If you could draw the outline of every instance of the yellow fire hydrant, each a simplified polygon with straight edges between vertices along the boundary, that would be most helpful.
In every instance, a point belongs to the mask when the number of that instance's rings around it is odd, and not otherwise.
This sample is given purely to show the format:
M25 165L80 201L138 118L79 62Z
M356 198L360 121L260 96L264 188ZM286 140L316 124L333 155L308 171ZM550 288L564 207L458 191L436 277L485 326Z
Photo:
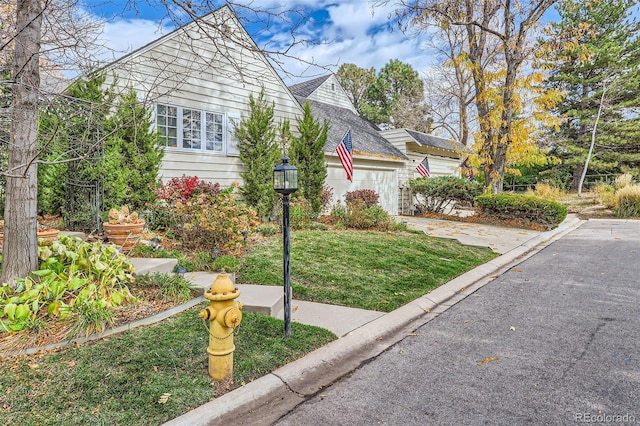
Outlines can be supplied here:
M209 355L208 360L208 371L211 378L218 381L232 380L233 367L233 353L235 349L233 338L234 329L239 326L242 319L242 304L235 300L240 294L239 288L235 288L228 274L219 274L208 291L204 295L210 302L209 306L201 311L197 317L210 321L209 333L210 339L207 351Z

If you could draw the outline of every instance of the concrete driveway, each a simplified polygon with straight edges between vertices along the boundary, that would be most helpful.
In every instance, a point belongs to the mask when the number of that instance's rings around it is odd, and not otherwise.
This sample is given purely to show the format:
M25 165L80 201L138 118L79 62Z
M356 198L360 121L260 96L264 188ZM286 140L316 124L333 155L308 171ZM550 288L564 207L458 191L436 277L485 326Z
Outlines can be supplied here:
M449 238L458 240L461 244L485 247L488 247L496 253L503 254L540 235L542 232L524 229L497 226L450 220L444 220L410 216L400 216L395 219L400 222L406 222L409 228L424 231L427 235L440 238Z

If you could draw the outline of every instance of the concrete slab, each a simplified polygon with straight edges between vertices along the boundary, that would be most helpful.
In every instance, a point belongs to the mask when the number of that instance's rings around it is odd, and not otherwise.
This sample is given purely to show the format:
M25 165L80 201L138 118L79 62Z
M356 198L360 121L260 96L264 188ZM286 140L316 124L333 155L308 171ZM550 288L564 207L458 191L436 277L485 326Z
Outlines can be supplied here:
M291 307L292 312L291 317L291 321L309 325L315 325L327 329L340 337L344 336L350 332L384 315L383 312L365 310L361 309L296 300L292 300Z
M538 231L524 229L504 227L451 220L445 220L411 216L401 216L396 219L402 222L406 222L409 228L423 231L427 235L440 238L447 238L459 240L460 244L487 247L497 253L504 254L543 233Z
M256 313L282 318L284 305L284 295L282 287L245 284L237 284L236 286L240 291L240 295L238 299L243 305L243 311L247 312ZM202 295L205 291L209 290L218 275L217 273L205 272L193 272L185 274L185 277L193 283L198 295ZM235 285L235 274L229 274L232 280Z
M129 258L135 269L135 274L140 275L152 273L171 273L177 263L177 259L161 258Z

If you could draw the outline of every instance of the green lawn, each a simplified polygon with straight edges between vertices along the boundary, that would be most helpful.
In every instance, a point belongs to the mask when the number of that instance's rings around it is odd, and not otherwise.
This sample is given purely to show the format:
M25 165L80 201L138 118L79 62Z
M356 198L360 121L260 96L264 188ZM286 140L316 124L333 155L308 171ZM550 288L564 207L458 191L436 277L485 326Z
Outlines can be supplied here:
M464 246L455 241L429 237L421 233L398 233L343 231L300 231L291 233L291 284L294 298L304 300L389 312L411 301L463 273L498 256L487 248ZM273 285L283 285L282 246L282 236L274 236L264 243L256 246L243 258L237 280L242 283Z
M161 424L211 400L216 396L207 371L208 326L197 316L198 310L193 309L153 326L137 329L97 343L68 348L58 353L22 358L5 358L0 360L0 424L5 425L137 425L144 426ZM260 315L246 313L235 337L234 378L236 387L256 379L335 339L333 334L320 328L292 323L292 337L283 339L283 321ZM164 393L171 394L165 404L157 402Z
M207 324L197 318L198 309L192 309L156 325L138 329L96 343L67 348L57 353L29 357L0 359L0 425L60 425L93 424L149 425L160 424L208 401L217 396L208 376L206 347L208 343ZM495 257L489 249L463 246L454 241L431 238L419 233L400 233L337 231L300 231L291 234L292 285L295 298L384 311L395 309L466 271ZM235 387L252 381L335 339L333 334L320 328L293 323L291 339L283 338L283 321L246 313L235 337L236 347L234 369ZM253 248L242 261L237 281L282 286L282 237L274 236ZM158 403L163 394L171 394L165 403Z

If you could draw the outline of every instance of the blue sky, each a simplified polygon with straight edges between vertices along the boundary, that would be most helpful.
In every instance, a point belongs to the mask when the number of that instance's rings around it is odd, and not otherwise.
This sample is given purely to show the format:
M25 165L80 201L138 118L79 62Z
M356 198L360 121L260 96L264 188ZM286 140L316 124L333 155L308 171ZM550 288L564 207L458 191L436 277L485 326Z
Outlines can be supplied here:
M292 54L323 65L333 65L328 68L335 72L341 63L353 63L364 68L374 67L377 71L392 59L398 59L410 64L419 72L426 70L431 60L430 55L422 49L423 40L403 34L388 20L393 7L372 7L369 0L342 0L338 1L316 0L295 0L291 1L255 0L252 4L258 8L276 8L274 10L303 10L310 19L303 22L299 29L301 35L322 43L295 49ZM154 8L142 5L143 1L139 1L140 10L125 10L126 0L87 0L86 7L89 12L106 20L101 40L121 55L137 48L172 30L171 22L167 19L161 20L167 14L162 5ZM268 34L258 32L258 27L248 25L247 30L254 35L255 41L260 45L268 41L278 46L285 42L287 32L284 26L277 22ZM308 78L328 73L323 69L308 69L307 65L291 59L284 59L287 68L294 75L301 74ZM287 85L301 80L283 76Z
M384 6L372 7L372 0L233 0L237 3L250 4L257 9L268 9L274 12L301 10L307 18L298 28L299 35L321 43L315 45L298 47L290 53L295 56L323 65L335 72L340 64L353 63L363 68L374 67L377 71L394 58L409 64L423 76L435 58L427 49L428 44L424 35L403 34L389 17L393 15L393 0ZM144 45L173 29L173 24L166 16L166 9L157 0L85 0L87 11L106 20L102 36L103 42L115 50L118 56ZM274 25L266 31L254 25L248 25L247 29L259 46L268 42L282 49L289 40L286 25L274 19ZM303 79L282 75L287 84L326 74L326 69L310 68L305 64L289 58L283 60L287 69L294 75L302 75ZM210 5L219 6L223 4L223 0L208 0ZM546 19L553 19L555 12L547 12ZM126 5L136 4L141 9L133 10ZM293 19L301 16L290 12L289 17ZM155 6L147 6L148 2L158 2ZM176 14L180 17L180 11L173 10ZM103 58L110 61L116 58Z

